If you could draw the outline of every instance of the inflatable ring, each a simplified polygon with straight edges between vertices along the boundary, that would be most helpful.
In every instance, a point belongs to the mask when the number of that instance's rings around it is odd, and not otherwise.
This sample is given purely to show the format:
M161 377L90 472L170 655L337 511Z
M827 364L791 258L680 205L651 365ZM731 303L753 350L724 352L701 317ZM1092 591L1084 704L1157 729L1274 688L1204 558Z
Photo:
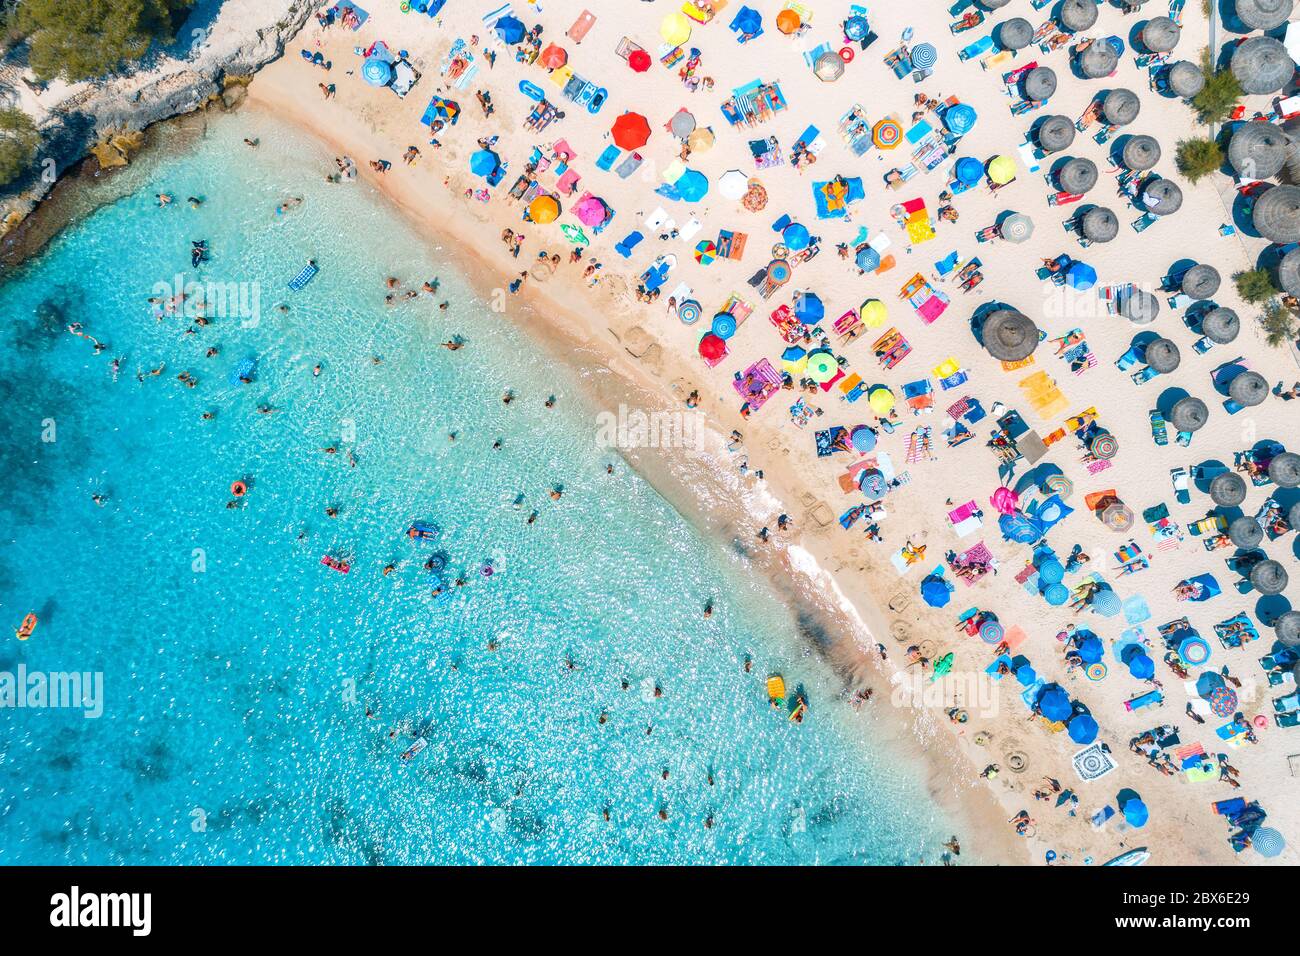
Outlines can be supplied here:
M851 48L846 46L839 51L839 58L845 63L849 63L853 61L855 53Z
M483 577L489 577L493 575L494 569L490 563L485 563L480 570Z
M1260 714L1253 717L1253 722L1256 728L1263 729L1267 727L1267 718L1264 714Z
M1097 662L1087 666L1085 673L1088 679L1092 681L1097 681L1103 679L1107 673L1107 668L1105 664L1101 662Z
M407 0L403 0L399 8L402 13L409 13L411 9L411 5Z
M247 486L245 482L241 480L237 480L230 485L231 494L237 498L242 497L247 493Z

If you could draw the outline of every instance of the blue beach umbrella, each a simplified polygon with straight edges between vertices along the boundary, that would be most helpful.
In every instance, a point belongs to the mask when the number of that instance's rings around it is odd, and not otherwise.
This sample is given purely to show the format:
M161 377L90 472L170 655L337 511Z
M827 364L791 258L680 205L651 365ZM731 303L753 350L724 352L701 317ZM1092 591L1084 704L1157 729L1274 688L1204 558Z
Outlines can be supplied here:
M1285 847L1285 840L1280 832L1270 827L1258 827L1252 836L1252 847L1261 855L1267 858L1275 857L1279 855Z
M912 65L915 69L928 69L934 66L938 57L938 51L931 43L917 43L912 49L910 57Z
M847 38L855 42L859 42L867 36L869 32L869 23L866 17L861 15L853 15L844 22L843 27L844 33Z
M1041 563L1038 567L1040 584L1049 585L1058 583L1062 581L1064 576L1064 569L1061 563L1054 558L1049 558Z
M495 29L497 33L506 44L516 44L522 39L526 31L523 22L512 16L504 16L497 21Z
M958 103L947 110L943 117L944 124L950 131L959 136L963 135L972 129L977 119L977 114L974 108L964 103Z
M689 170L673 185L681 199L687 202L698 202L707 194L709 187L708 179L700 172L696 170Z
M731 25L732 30L742 34L757 34L761 29L761 16L759 11L745 6L736 16Z
M782 240L785 246L793 253L807 248L810 242L810 234L808 228L799 223L792 223L785 228L782 233Z
M1043 716L1052 721L1064 721L1071 716L1072 708L1069 696L1063 688L1053 685L1043 690L1038 701L1040 711Z
M1139 828L1145 825L1149 818L1149 812L1147 806L1141 799L1133 798L1126 802L1122 809L1125 821L1135 828Z
M1132 656L1127 662L1130 674L1136 678L1143 680L1147 680L1154 676L1155 671L1152 659L1144 653L1140 653Z
M881 260L879 253L873 248L869 246L866 246L858 252L855 260L857 267L865 272L872 272L879 267Z
M1081 291L1086 291L1095 285L1097 278L1096 270L1086 263L1076 261L1068 269L1066 275L1067 284L1072 288Z
M499 167L499 158L492 150L480 150L473 153L470 158L470 171L476 175L488 177Z
M980 161L972 157L963 157L956 162L955 171L958 181L969 187L977 184L984 178L984 167Z
M1080 644L1078 650L1080 657L1084 663L1089 664L1095 663L1101 661L1104 655L1104 647L1100 639L1094 636L1086 637Z
M1122 610L1122 601L1114 590L1106 589L1095 592L1092 598L1091 606L1094 611L1102 616L1109 617L1116 615Z
M945 580L941 577L931 576L921 583L921 594L923 599L929 606L941 608L947 605L951 599L951 593Z
M720 312L713 317L711 328L712 332L720 338L726 340L733 336L737 327L736 321L732 313Z
M1018 682L1023 686L1030 687L1037 679L1037 674L1033 667L1025 665L1014 672Z
M1007 540L1019 543L1028 543L1034 541L1039 537L1037 529L1031 521L1021 513L1017 512L1009 515L1000 515L998 519L999 530Z
M1044 599L1052 606L1062 606L1068 601L1070 592L1068 588L1060 583L1050 584L1044 591L1043 594Z
M804 292L796 296L794 303L794 310L796 318L803 324L810 325L819 322L825 315L824 305L817 294L810 292Z
M1083 746L1092 743L1096 738L1099 729L1096 720L1088 714L1081 713L1072 718L1067 725L1067 731L1072 741Z
M376 57L369 57L363 64L362 71L363 79L368 83L375 86L385 86L392 81L394 74L392 66L384 60Z

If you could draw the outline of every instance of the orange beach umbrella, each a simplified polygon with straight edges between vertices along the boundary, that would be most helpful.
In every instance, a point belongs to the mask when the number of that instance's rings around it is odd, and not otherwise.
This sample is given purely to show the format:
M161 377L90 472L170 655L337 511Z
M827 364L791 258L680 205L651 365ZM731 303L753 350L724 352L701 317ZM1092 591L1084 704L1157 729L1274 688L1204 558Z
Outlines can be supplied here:
M611 130L614 143L621 148L627 150L635 150L645 145L650 137L650 126L646 118L640 114L632 112L628 112L621 115L615 122Z
M548 69L558 69L564 66L567 62L567 52L561 47L554 44L549 44L542 52L539 57L539 63Z

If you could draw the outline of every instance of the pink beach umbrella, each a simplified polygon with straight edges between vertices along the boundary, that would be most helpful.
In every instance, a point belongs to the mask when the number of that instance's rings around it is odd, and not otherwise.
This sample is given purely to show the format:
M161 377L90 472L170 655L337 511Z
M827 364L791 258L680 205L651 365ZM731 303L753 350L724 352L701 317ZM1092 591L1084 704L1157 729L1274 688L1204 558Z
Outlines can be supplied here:
M605 204L599 197L589 196L580 201L574 208L574 213L584 225L594 227L602 224L607 217L607 208Z
M990 503L1000 514L1009 515L1014 513L1018 504L1018 495L1010 487L1001 486L995 490L990 499Z

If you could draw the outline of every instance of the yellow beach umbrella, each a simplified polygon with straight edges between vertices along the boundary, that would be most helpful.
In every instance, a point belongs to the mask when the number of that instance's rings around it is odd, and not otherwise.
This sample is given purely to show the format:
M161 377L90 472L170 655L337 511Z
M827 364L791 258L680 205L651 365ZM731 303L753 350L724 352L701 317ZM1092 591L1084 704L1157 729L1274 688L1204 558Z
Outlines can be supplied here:
M674 12L665 16L660 26L660 33L663 40L673 46L677 46L686 42L691 34L691 22L685 15L679 12Z
M694 130L687 139L687 143L691 151L702 153L712 148L715 143L715 137L712 131L708 128L701 127Z
M989 178L997 185L1003 185L1012 181L1016 176L1016 165L1014 159L1006 155L999 155L990 162L987 170Z
M876 328L882 326L887 318L887 308L883 302L877 299L872 299L864 302L861 307L860 312L861 321L869 328Z
M892 410L895 404L895 398L892 392L887 387L878 386L870 391L868 398L869 405L876 414L881 416L886 415Z
M554 222L560 214L560 209L558 201L550 196L542 195L533 200L528 209L530 218L536 223L543 224Z

